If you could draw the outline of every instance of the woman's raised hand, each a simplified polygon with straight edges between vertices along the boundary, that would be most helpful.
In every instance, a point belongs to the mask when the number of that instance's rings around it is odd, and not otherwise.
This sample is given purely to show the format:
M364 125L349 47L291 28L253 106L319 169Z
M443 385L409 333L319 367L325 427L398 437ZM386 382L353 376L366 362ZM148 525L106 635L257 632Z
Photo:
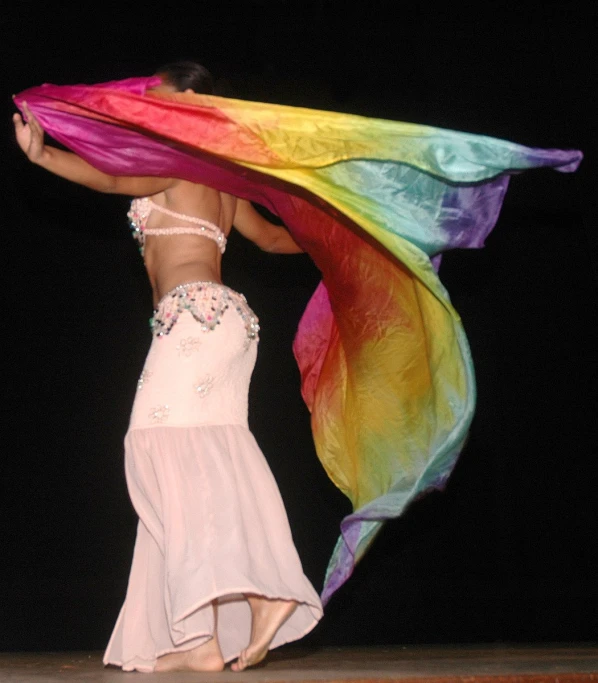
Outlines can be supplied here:
M170 187L178 181L171 178L136 176L113 176L98 169L77 155L44 143L44 131L40 123L31 111L26 102L23 102L23 113L26 119L26 123L18 112L13 115L16 139L19 145L30 161L63 178L100 192L142 196L153 195Z
M19 113L13 114L13 121L15 128L15 134L17 142L30 161L36 163L40 161L43 155L44 149L44 132L39 122L31 112L26 102L23 102L23 110L27 118L26 124Z

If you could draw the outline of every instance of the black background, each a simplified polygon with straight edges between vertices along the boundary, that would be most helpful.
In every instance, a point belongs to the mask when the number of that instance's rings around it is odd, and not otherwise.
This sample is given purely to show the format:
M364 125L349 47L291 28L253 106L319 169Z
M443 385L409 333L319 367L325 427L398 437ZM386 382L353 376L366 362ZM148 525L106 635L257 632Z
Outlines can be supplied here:
M575 176L537 170L513 179L499 223L483 250L447 254L440 274L465 322L478 372L479 402L470 440L446 489L415 503L401 519L388 524L347 585L333 597L324 620L304 642L313 644L434 643L510 641L589 641L598 638L596 470L596 194L596 12L579 3L497 3L406 6L399 2L348 3L319 0L145 5L58 5L41 10L32 2L10 3L2 15L2 271L5 360L1 454L0 649L103 648L124 597L136 522L127 497L122 466L122 443L136 382L149 342L150 295L138 253L125 224L126 198L97 195L32 167L12 142L10 94L43 82L94 82L150 73L163 62L183 57L199 60L215 72L227 94L242 98L330 109L483 133L534 146L583 149L587 159ZM306 573L319 589L347 502L326 478L315 456L290 346L300 315L319 278L307 256L275 257L263 254L240 239L232 239L225 261L225 282L246 294L262 322L261 349L251 391L251 425L279 483Z

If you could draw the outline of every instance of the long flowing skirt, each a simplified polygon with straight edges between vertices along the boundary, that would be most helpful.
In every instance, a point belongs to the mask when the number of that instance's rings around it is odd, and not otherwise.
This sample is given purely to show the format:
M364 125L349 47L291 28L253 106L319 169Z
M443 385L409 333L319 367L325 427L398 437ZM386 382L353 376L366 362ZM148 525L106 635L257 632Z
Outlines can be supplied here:
M127 594L103 661L130 670L151 672L160 655L197 647L215 635L213 603L218 607L217 633L225 662L236 658L250 640L251 614L245 594L298 601L299 607L280 628L270 647L275 647L304 636L323 615L319 597L303 573L277 486L264 457L247 426L247 400L249 383L257 352L257 322L241 296L221 286L201 284L181 290L185 294L167 295L159 307L154 326L163 335L155 336L142 374L125 443L126 476L131 499L140 518Z

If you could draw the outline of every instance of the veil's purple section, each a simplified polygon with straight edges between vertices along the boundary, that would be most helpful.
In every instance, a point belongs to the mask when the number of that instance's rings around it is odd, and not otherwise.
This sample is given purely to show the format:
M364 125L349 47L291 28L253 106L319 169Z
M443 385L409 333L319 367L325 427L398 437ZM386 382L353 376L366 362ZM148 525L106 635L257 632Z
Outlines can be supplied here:
M480 248L484 246L485 239L495 226L508 187L510 176L502 175L486 183L472 186L451 186L445 192L441 206L443 241L436 253L454 248Z

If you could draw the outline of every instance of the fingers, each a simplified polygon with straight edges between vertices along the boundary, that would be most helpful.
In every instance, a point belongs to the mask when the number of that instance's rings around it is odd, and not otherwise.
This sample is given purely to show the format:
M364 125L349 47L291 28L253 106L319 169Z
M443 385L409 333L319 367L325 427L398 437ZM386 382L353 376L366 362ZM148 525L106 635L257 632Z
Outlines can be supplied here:
M44 130L39 121L31 111L27 103L23 101L23 111L26 116L28 125L32 134L33 138L38 139L43 139L44 135Z
M29 121L33 116L26 102L23 102L21 107L23 115L23 120L29 122Z
M17 131L23 130L27 125L21 114L19 112L15 112L12 117L13 122ZM23 107L24 112L26 107ZM32 116L31 112L28 113Z
M38 120L35 116L31 111L26 101L23 101L22 108L27 120L27 123L38 132L43 130L40 125Z
M22 106L23 117L18 113L13 114L13 120L16 139L23 152L26 154L30 161L37 163L41 159L44 149L44 130L29 108L27 103L23 101Z
M26 101L23 101L22 106L22 110L25 117L26 123L35 125L38 129L43 130L40 125L38 120L32 112L28 105ZM13 120L15 120L15 117L20 115L16 112L13 116ZM25 119L21 119L22 121Z
M12 119L14 126L15 135L20 145L20 140L24 139L27 133L27 126L19 113L13 113Z
M23 104L22 108L25 115L27 119L27 121L30 125L33 121L37 121L37 120L34 115L29 108L27 102L23 102Z

